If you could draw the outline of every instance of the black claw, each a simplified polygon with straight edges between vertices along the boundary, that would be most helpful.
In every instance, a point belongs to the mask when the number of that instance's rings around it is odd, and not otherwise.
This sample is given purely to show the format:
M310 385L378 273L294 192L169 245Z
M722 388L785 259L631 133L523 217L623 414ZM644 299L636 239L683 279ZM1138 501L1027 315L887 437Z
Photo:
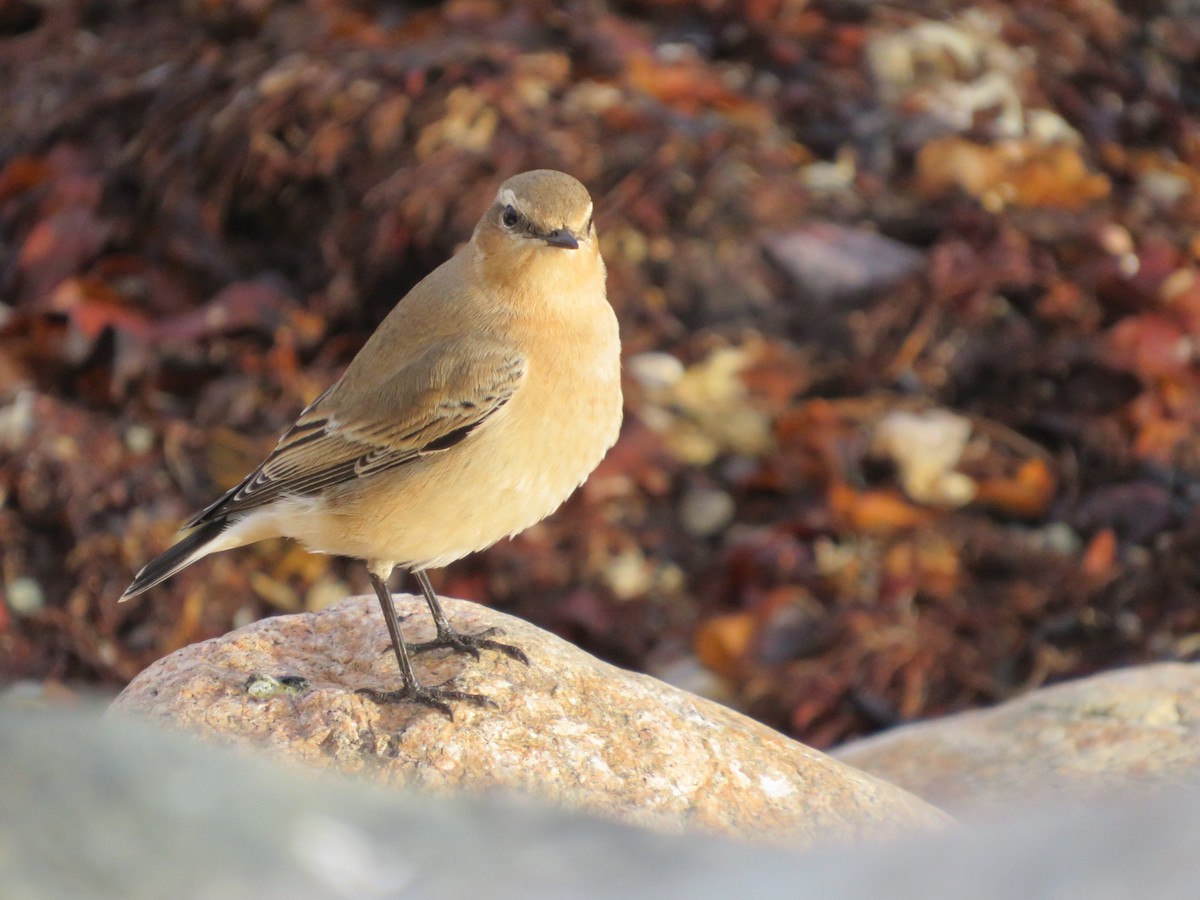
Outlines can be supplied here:
M439 638L429 641L409 644L408 648L411 653L417 654L445 648L453 649L457 652L467 653L477 660L480 658L480 642L471 642L452 639Z
M523 650L513 645L491 640L486 637L499 631L493 627L474 634L465 634L453 631L442 634L430 641L407 645L410 651L418 653L444 648L469 654L477 660L480 656L480 651L486 649L502 653L529 666L530 660Z
M429 687L417 685L411 688L407 687L392 691L381 691L369 688L358 689L356 693L370 698L379 704L387 704L411 701L437 710L445 714L450 721L454 721L453 710L447 701L458 701L485 708L498 708L496 703L486 696L447 688L443 686Z

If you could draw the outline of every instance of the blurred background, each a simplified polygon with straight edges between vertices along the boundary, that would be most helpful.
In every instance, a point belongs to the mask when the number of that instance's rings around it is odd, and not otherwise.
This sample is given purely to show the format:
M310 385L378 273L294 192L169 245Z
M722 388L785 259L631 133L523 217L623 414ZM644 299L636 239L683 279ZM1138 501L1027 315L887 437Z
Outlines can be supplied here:
M37 683L66 700L85 687L114 691L156 657L266 615L317 608L367 588L362 566L274 542L209 558L132 603L115 602L137 569L172 542L178 524L252 469L301 409L333 380L397 299L465 240L502 179L525 168L562 168L592 191L625 348L626 418L621 440L589 482L549 521L434 575L438 590L516 613L609 660L720 699L822 748L900 722L996 702L1037 685L1137 661L1200 658L1200 6L1190 0L905 2L745 0L358 2L0 0L0 679Z

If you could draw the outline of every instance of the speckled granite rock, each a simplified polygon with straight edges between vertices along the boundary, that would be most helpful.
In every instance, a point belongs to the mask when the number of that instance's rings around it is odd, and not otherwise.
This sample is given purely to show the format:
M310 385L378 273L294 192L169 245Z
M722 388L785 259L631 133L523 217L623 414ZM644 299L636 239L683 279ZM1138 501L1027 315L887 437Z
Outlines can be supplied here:
M1124 792L1146 793L1200 780L1200 665L1165 663L1107 673L1042 689L989 710L971 712L901 728L844 746L835 753L836 758L899 785L960 817L973 818L1049 801L1076 800Z
M835 761L737 713L644 676L620 670L527 623L468 602L445 600L448 614L459 630L472 632L495 626L530 655L530 667L487 651L479 661L442 651L417 657L417 676L430 685L452 678L460 688L492 697L496 710L456 706L454 723L436 711L410 704L381 706L354 692L359 687L393 688L398 676L374 598L350 599L321 612L272 618L172 654L143 671L111 705L115 714L148 716L177 727L302 762L438 792L498 788L525 793L565 806L667 831L698 830L801 847L904 834L938 827L948 820L942 813L900 790ZM396 600L409 640L429 640L434 630L420 598L400 595ZM259 697L246 687L254 674L303 676L311 685L298 693L285 689Z

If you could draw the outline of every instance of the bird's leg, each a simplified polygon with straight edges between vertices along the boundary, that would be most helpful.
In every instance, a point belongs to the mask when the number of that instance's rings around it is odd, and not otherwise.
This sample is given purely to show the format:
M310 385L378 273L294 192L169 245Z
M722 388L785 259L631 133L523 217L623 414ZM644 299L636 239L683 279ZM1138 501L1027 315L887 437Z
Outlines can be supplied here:
M380 691L368 688L359 689L357 693L367 696L379 703L391 703L410 700L441 711L453 721L453 713L448 701L462 701L478 706L495 707L495 703L485 696L447 688L445 684L429 688L419 683L412 667L407 647L401 633L393 599L385 581L373 568L369 567L369 576L380 603L398 663L403 685L398 691Z
M489 639L498 629L490 628L476 634L464 634L457 631L451 626L445 614L425 572L418 570L413 573L418 581L437 628L437 637L431 641L409 645L414 653L449 647L455 651L468 653L478 659L482 649L491 649L505 654L529 666L528 656L518 647Z

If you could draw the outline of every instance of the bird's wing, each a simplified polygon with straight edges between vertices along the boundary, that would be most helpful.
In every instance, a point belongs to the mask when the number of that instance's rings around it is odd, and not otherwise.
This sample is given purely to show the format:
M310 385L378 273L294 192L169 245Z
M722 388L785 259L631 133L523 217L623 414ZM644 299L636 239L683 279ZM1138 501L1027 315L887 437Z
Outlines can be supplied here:
M525 377L525 360L521 352L494 340L461 338L432 345L429 350L363 393L350 406L337 383L308 406L266 459L245 480L187 523L186 529L213 519L260 507L279 498L312 496L331 486L383 472L429 454L445 450L463 441L510 400Z

